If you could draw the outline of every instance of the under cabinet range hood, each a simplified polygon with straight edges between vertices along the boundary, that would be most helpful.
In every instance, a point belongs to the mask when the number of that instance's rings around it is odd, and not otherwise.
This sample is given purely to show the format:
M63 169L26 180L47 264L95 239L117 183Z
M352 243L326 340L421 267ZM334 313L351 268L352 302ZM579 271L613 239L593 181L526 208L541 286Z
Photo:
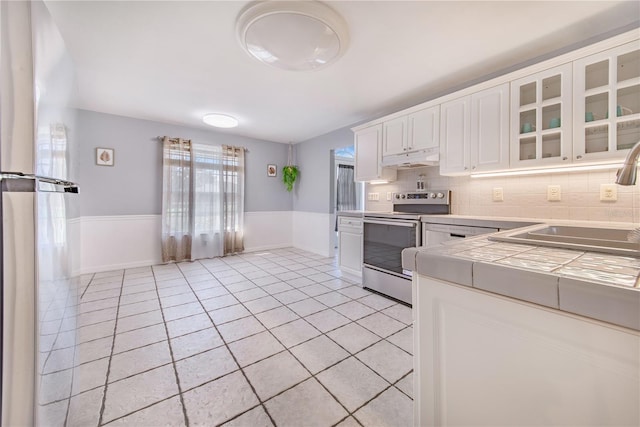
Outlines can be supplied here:
M382 160L382 166L386 167L409 168L413 167L436 166L439 164L439 147L435 147L412 152L393 155L384 156Z

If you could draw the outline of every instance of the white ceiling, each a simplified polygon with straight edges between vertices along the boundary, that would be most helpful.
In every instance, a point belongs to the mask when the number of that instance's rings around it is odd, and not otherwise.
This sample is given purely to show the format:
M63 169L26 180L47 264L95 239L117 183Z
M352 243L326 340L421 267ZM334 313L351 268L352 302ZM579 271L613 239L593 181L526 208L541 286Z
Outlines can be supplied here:
M320 71L299 73L272 68L249 57L235 40L235 20L247 1L144 1L140 2L96 1L46 1L77 67L79 90L76 106L83 109L203 128L201 117L207 112L221 112L236 116L240 121L239 127L226 132L279 142L299 142L363 120L372 119L427 100L452 88L536 57L638 21L640 13L640 2L594 1L471 1L327 1L349 24L351 42L345 55L336 63Z

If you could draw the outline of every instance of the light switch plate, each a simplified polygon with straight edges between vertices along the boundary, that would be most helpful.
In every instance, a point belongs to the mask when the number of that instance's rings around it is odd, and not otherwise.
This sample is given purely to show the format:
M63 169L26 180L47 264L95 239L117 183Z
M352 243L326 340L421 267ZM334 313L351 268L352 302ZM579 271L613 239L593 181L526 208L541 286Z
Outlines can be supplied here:
M550 201L560 201L561 199L561 186L559 185L549 185L547 188L547 200Z
M386 199L387 201L391 201L392 199L392 194L391 192L387 192L386 195Z
M617 201L617 185L615 184L601 184L600 187L600 201Z
M495 202L502 202L504 199L503 188L501 187L494 187L492 191L492 200Z

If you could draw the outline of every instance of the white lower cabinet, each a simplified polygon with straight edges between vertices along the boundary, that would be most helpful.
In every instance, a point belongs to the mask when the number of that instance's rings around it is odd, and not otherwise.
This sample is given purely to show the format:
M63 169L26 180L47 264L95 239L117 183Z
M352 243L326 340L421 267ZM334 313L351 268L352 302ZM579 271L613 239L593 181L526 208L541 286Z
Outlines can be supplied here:
M339 257L339 267L344 272L358 277L362 276L363 252L362 254L363 238L362 232L363 224L362 219L358 218L340 216L338 223Z
M586 318L503 297L415 274L413 281L414 293L414 426L467 425L599 425L640 425L640 333Z

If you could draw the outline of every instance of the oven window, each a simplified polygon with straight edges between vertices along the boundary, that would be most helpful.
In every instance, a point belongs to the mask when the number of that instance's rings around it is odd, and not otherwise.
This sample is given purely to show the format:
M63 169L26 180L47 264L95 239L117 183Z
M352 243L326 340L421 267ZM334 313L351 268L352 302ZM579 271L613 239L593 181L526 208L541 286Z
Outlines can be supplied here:
M417 246L417 232L416 227L408 227L404 226L369 223L365 222L363 236L364 242L363 246L364 250L364 264L399 274L403 274L401 253L403 249Z

